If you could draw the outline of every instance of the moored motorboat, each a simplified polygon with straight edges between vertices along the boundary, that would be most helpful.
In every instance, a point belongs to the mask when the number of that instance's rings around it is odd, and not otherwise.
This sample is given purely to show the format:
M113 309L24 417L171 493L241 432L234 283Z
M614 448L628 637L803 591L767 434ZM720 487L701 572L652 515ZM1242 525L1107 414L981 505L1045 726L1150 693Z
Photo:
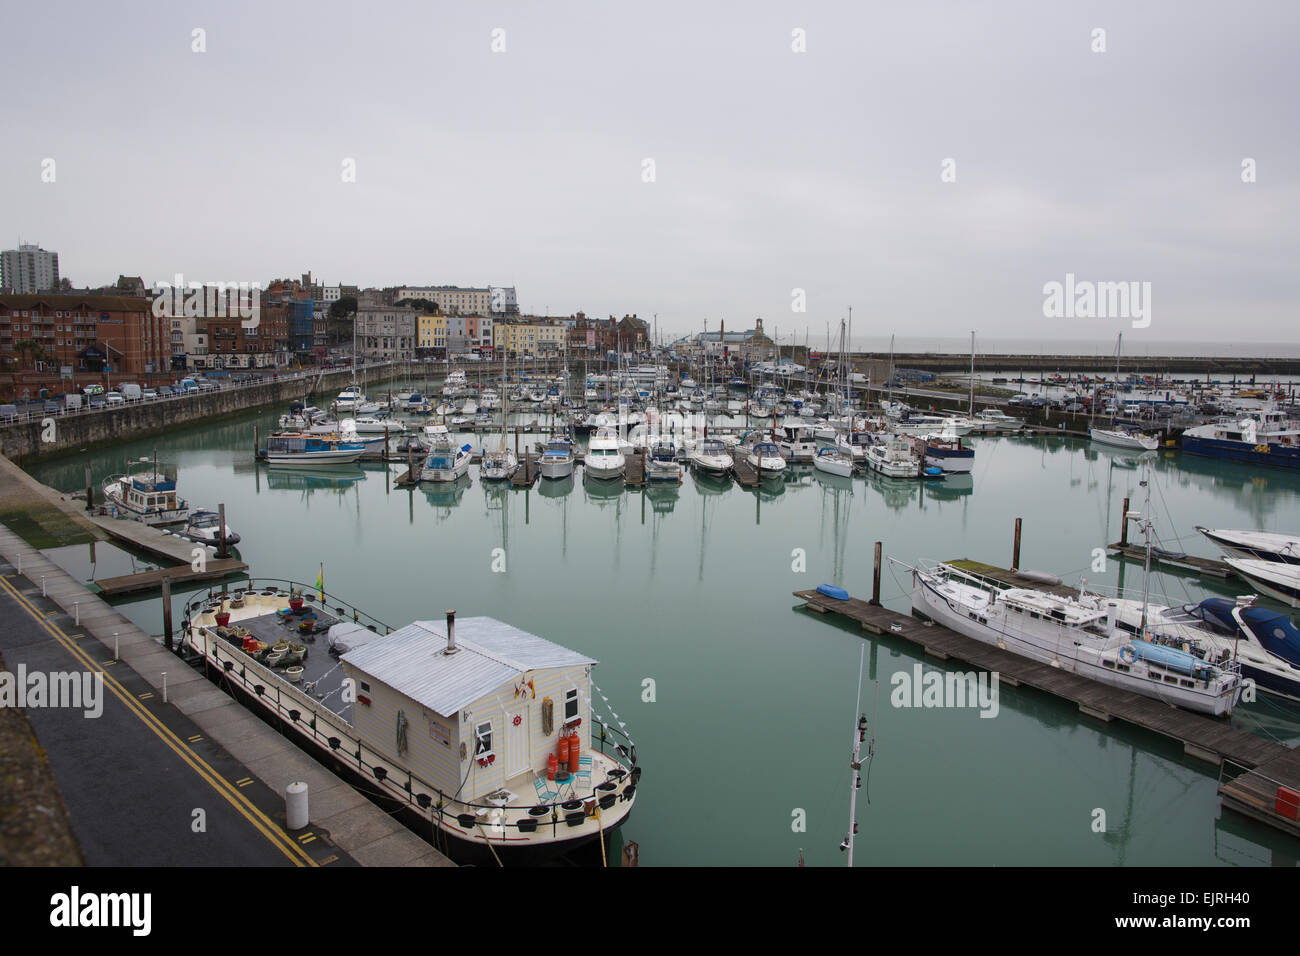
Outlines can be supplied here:
M266 447L259 451L259 458L271 464L287 465L340 464L357 462L367 450L362 441L349 441L333 435L317 435L302 433L286 433L268 436Z
M1300 607L1300 565L1254 559L1227 558L1226 563L1260 593L1293 607Z
M616 431L609 427L600 427L591 438L583 460L584 476L599 480L615 480L623 477L626 461L621 442Z
M220 545L222 524L218 511L195 510L189 517L184 528L177 530L176 534L194 542L214 546ZM237 545L241 539L239 534L233 531L227 522L225 526L225 545Z
M1300 565L1300 537L1290 535L1260 531L1208 529L1197 525L1196 530L1233 557Z

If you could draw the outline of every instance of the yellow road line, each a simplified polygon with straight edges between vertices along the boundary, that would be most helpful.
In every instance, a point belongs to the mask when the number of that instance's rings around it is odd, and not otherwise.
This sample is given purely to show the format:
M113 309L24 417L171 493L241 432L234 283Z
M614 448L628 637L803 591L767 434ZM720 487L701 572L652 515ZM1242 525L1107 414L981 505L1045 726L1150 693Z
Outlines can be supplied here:
M0 587L11 596L76 659L91 672L103 675L104 684L156 735L256 829L297 866L319 866L305 851L258 808L180 740L162 721L140 704L118 681L96 666L86 653L72 643L64 632L21 594L8 580L0 579Z

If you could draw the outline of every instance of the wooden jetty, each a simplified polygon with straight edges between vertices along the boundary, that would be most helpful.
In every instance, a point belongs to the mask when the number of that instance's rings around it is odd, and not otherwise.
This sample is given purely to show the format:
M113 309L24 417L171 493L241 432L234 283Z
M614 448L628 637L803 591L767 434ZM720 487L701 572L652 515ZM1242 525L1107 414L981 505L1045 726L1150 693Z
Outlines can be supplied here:
M644 452L634 452L625 456L624 483L626 487L642 487L647 483L646 456Z
M524 452L515 471L511 475L509 481L511 488L524 488L531 487L536 481L540 475L538 455L531 452Z
M1105 722L1117 719L1181 742L1185 753L1219 766L1228 761L1249 769L1272 763L1291 752L1284 746L1230 726L1226 721L1215 719L1061 670L976 640L914 616L905 615L861 599L836 600L813 590L793 592L813 612L846 616L871 633L896 635L922 647L926 654L941 660L955 659L998 674L1001 685L1032 687L1074 703L1082 713ZM1300 789L1300 762L1296 762L1292 783Z
M1224 806L1295 836L1300 835L1300 759L1295 750L1288 751L1226 782L1221 778L1218 792Z
M760 470L751 465L746 458L746 451L739 447L733 447L728 450L732 460L732 469L737 482L744 488L758 488L764 480L769 480L770 475L763 475Z
M247 564L235 558L206 557L197 571L193 565L195 548L206 554L205 546L174 535L164 534L160 529L137 521L89 514L88 519L112 539L149 554L162 561L172 563L169 567L98 580L94 582L100 593L107 596L153 590L161 587L164 580L176 584L214 579L247 571Z
M1226 562L1152 548L1152 564L1183 571L1225 579L1236 576L1236 572ZM1137 561L1145 562L1146 552L1144 547L1130 543L1127 538L1128 524L1126 517L1129 513L1129 497L1123 500L1121 516L1121 537L1119 541L1108 545L1107 550L1114 554Z

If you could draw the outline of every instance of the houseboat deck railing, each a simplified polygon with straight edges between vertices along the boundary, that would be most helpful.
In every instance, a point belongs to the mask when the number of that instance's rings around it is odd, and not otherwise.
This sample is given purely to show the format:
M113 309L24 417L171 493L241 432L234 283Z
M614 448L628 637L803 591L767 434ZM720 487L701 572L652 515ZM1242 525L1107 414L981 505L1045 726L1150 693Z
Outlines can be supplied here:
M327 748L356 772L372 777L381 786L383 796L460 822L467 829L486 826L532 832L542 823L572 825L571 815L586 814L584 804L594 798L604 810L620 799L631 800L641 775L633 742L625 732L592 715L590 744L621 769L613 790L543 803L503 807L459 798L433 785L408 770L391 766L393 759L366 746L356 738L356 730L345 719L311 697L273 669L257 661L218 636L215 627L205 625L199 628L205 639L204 660L221 666L221 679L239 685L244 692L254 694L266 709L273 710L279 719L288 723L323 750ZM189 599L184 609L185 636L192 636L191 623L203 606L223 593L211 588L205 597ZM307 586L278 579L249 579L249 581L284 583L304 590L304 599L308 598ZM357 618L367 618L389 633L393 629L352 607ZM504 811L519 816L517 820L504 819ZM343 750L345 738L356 750ZM548 810L543 821L537 810ZM313 587L309 595L314 599L318 593ZM496 814L490 819L483 819L484 814ZM340 600L339 607L351 608Z

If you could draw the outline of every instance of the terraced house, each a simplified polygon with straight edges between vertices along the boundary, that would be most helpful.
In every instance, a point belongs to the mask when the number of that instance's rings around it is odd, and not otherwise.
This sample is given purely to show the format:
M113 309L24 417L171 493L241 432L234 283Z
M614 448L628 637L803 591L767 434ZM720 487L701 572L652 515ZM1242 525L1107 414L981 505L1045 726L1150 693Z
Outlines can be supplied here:
M367 303L359 306L355 319L358 349L364 358L383 360L407 360L414 356L417 338L417 311L378 304Z

